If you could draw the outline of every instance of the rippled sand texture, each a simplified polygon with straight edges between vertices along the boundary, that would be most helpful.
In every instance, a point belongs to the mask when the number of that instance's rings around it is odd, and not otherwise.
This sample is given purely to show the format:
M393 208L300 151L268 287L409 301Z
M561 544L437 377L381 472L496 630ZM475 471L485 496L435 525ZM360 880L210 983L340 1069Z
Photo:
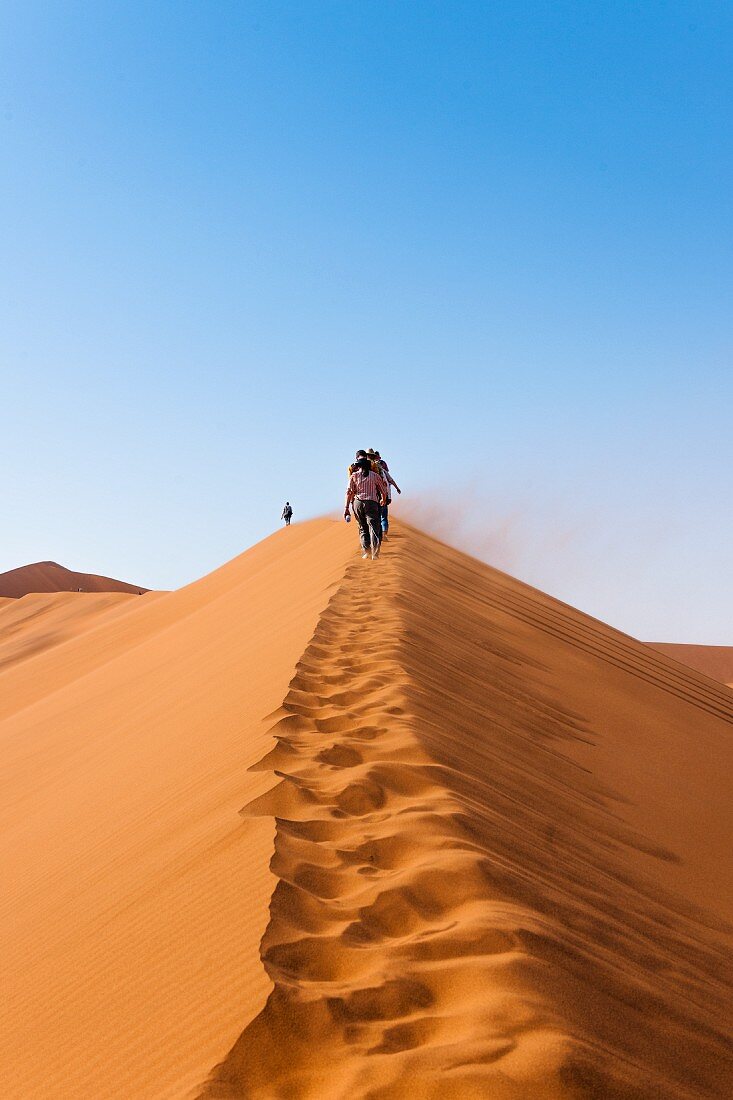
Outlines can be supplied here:
M273 728L278 744L259 764L281 778L279 786L244 808L245 815L277 818L273 871L277 877L261 957L274 986L264 1011L251 1022L199 1095L203 1097L533 1097L727 1097L733 1088L731 1047L730 866L725 860L730 822L731 695L717 685L694 678L633 640L404 527L375 566L355 561L319 622Z
M125 597L93 621L99 597L87 593L13 600L16 618L26 600L60 600L53 621L38 615L7 639L7 656L19 658L21 641L29 642L26 653L0 672L0 1089L3 1100L131 1100L188 1095L264 1003L271 986L258 955L274 881L269 869L274 829L273 820L242 821L241 803L271 786L270 776L246 771L271 744L266 717L280 705L295 667L354 548L353 537L324 521L284 531L200 581L175 593Z
M730 850L733 693L644 645L404 525L396 525L379 562L361 561L353 531L341 522L318 521L290 527L187 589L86 611L59 608L55 638L40 648L0 636L0 727L0 858L3 864L0 1060L4 1097L338 1100L350 1098L692 1100L733 1096L731 929L733 902Z

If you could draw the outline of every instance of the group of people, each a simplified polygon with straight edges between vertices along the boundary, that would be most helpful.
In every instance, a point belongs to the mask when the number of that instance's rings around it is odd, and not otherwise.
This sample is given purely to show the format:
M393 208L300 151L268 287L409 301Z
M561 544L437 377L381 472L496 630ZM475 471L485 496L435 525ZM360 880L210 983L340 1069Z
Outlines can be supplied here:
M379 557L382 542L389 532L389 510L392 487L401 495L401 490L391 475L387 463L375 449L366 450L360 449L356 453L354 462L348 467L349 477L345 502L344 519L349 522L353 513L358 526L362 557L375 559ZM290 525L293 513L290 503L286 501L281 517L286 526Z
M356 451L355 460L348 468L349 478L345 502L344 518L349 523L352 511L358 525L362 557L376 559L379 555L383 538L387 536L389 528L389 506L391 502L391 486L401 495L401 490L390 474L388 464L375 449Z

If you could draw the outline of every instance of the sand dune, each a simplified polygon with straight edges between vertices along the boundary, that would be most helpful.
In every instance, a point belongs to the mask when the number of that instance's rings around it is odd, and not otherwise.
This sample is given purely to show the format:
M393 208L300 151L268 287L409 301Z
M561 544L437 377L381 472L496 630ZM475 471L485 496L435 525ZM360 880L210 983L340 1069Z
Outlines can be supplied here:
M99 625L102 619L130 609L134 600L148 597L135 597L127 593L82 593L60 592L25 596L0 600L0 671L47 649L76 638L90 629Z
M0 725L0 851L15 880L0 920L7 953L0 1058L8 1097L433 1098L696 1100L733 1095L731 1039L733 888L730 859L733 696L729 691L642 644L405 526L397 527L379 563L362 563L346 525L320 521L283 531L193 586L134 606L0 673L5 719Z
M326 521L284 531L203 580L176 593L130 600L131 610L0 673L0 830L1 898L0 1061L4 1097L179 1097L196 1086L241 1030L241 1020L258 1012L270 987L258 955L273 883L268 867L274 828L271 821L244 822L238 813L243 801L271 785L268 774L246 772L270 743L265 718L280 705L294 668L353 549L353 540Z
M733 688L733 646L717 646L665 643L650 643L653 648L713 679L720 681Z
M65 591L70 592L82 591L86 593L99 592L124 592L138 594L148 589L111 578L72 571L54 562L46 561L27 565L0 574L0 596L17 598L32 593L44 593Z

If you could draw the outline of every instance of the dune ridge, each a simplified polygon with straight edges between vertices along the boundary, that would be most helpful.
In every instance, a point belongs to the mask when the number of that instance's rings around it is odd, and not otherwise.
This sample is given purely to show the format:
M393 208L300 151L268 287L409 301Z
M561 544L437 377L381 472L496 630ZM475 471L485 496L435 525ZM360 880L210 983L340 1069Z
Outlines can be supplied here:
M256 766L274 772L280 784L242 810L248 818L275 817L273 872L277 879L260 956L274 987L265 1005L196 1095L203 1100L284 1096L311 1098L485 1097L507 1100L596 1097L620 1100L723 1098L733 1089L730 1012L732 998L730 877L715 842L730 828L729 787L715 780L722 756L730 762L731 694L614 630L402 525L375 566L355 562L346 572L299 663L273 730L277 745ZM685 815L702 789L714 802L702 824Z

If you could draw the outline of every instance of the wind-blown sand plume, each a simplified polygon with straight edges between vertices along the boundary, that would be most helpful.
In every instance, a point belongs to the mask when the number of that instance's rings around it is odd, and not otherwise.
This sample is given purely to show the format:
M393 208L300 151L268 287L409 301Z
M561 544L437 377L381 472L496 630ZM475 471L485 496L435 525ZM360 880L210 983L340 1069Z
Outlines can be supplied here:
M3 1098L180 1098L195 1086L265 1000L271 985L258 957L274 881L268 870L274 825L269 820L245 821L238 814L243 801L269 788L270 775L246 771L268 748L267 717L279 706L296 663L354 549L353 533L325 521L284 530L213 574L177 593L131 598L128 608L0 673L0 847L3 889L0 901L0 1075Z
M247 817L276 817L274 873L278 878L261 952L274 992L199 1093L202 1098L488 1097L512 1100L589 1097L627 1100L724 1098L733 1092L730 866L725 862L731 821L730 780L732 700L729 693L665 660L633 640L410 529L401 528L377 566L352 566L319 622L275 724L276 747L262 761L282 782L244 808Z
M137 594L147 592L145 588L104 576L75 572L55 562L46 561L26 565L0 574L0 596L18 598L31 593L46 593L66 591L82 591L88 593L113 592L124 592Z

